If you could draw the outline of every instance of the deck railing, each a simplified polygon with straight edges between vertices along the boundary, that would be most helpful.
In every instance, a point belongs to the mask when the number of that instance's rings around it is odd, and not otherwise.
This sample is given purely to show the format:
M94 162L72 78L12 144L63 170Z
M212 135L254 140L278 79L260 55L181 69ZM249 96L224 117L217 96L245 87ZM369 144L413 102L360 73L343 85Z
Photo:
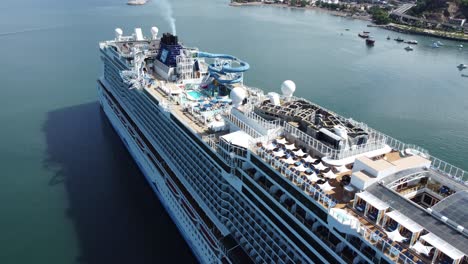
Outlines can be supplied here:
M269 121L265 119L257 114L252 110L252 111L247 112L245 115L249 118L260 124L263 127L267 129L273 129L278 127L281 125L279 120L277 120Z
M256 138L262 137L262 134L261 134L256 130L247 124L231 113L226 113L225 116L229 121L251 136L251 137Z

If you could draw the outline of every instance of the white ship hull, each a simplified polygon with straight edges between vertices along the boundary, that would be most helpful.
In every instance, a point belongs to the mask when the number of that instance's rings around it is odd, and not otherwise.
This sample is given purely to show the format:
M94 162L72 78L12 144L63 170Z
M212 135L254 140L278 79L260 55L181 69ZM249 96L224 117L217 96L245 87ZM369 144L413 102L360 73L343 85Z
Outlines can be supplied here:
M190 220L190 216L184 211L180 203L173 194L164 180L164 176L155 168L150 163L134 141L105 98L104 98L100 87L98 87L99 99L102 108L108 119L121 139L153 190L156 195L180 231L185 240L200 263L218 263L212 254L207 253L208 244Z

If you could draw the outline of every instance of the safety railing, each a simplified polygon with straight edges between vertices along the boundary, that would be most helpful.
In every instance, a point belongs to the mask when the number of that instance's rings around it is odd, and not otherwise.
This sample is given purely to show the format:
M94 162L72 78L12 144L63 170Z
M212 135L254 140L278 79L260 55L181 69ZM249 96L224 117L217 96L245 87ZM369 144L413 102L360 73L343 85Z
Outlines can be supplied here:
M231 123L238 127L243 131L250 135L251 137L256 138L262 137L262 135L253 128L235 116L231 113L226 113L225 116Z
M279 120L277 120L269 121L260 116L253 111L250 111L245 114L248 118L249 118L253 120L259 124L263 127L267 129L273 129L278 127L281 125Z

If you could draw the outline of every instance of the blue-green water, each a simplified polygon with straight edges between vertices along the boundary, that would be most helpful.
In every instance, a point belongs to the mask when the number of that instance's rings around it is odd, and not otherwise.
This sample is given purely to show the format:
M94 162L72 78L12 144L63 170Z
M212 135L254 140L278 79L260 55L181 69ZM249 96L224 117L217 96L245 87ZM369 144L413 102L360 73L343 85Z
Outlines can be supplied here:
M150 26L157 25L163 31L170 30L154 2L142 7L128 7L125 0L86 0L82 1L58 0L25 0L2 3L0 10L0 76L2 80L0 102L1 139L0 156L0 202L2 213L0 219L0 263L122 263L193 262L194 258L161 206L154 197L129 156L96 105L95 81L100 72L98 41L113 38L114 27L122 27L127 34L135 26L141 26L148 35ZM211 52L232 54L249 62L252 67L246 78L249 84L276 92L284 79L293 79L297 85L297 95L307 98L347 116L363 121L397 138L423 146L433 154L468 170L468 78L461 77L456 65L468 62L468 49L457 50L458 42L444 41L445 47L438 49L430 49L431 37L402 36L420 41L413 52L405 52L405 45L386 40L387 35L398 37L397 33L371 28L372 33L377 41L375 47L369 49L357 35L358 31L367 30L365 22L340 18L316 11L268 7L228 7L228 0L173 0L178 35L186 43Z

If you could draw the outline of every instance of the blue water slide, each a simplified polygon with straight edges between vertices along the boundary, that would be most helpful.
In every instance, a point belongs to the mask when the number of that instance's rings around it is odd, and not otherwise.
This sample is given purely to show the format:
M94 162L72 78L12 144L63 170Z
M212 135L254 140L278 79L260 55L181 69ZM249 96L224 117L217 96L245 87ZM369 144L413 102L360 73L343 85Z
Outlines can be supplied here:
M241 74L249 69L250 65L246 62L242 61L235 57L230 55L222 54L215 54L203 52L198 52L197 56L201 58L208 58L217 59L230 60L239 64L238 66L232 66L231 63L226 62L222 65L210 64L208 68L210 75L214 77L218 82L226 84L231 84L241 82L243 78ZM228 73L239 73L239 75L232 79L221 79L222 75L230 74Z

